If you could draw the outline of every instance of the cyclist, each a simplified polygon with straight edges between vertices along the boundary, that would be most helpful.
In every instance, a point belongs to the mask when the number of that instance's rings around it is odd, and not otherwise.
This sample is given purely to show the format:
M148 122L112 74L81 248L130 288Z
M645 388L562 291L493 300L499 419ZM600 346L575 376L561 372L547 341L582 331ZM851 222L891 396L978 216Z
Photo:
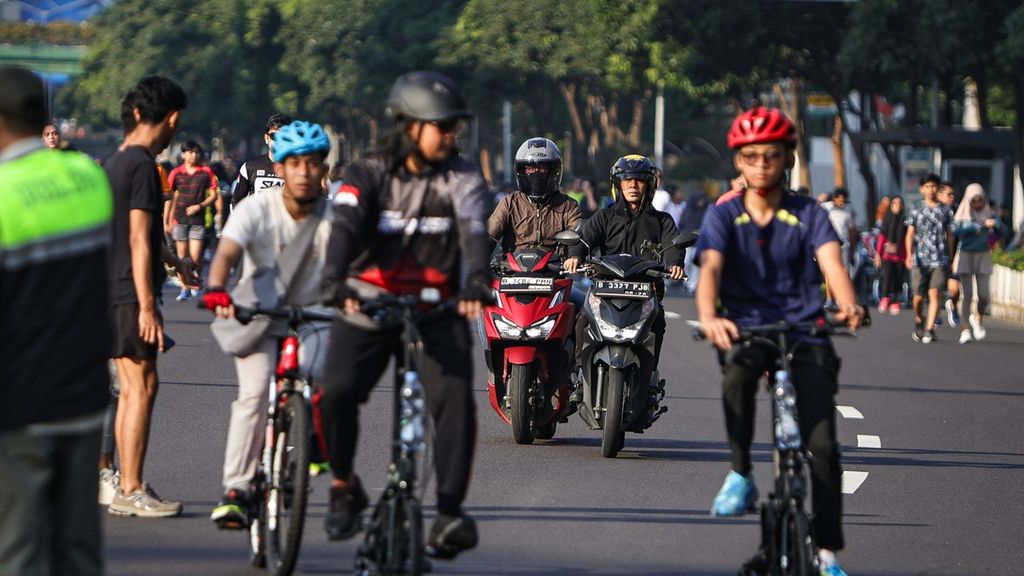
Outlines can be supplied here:
M333 323L324 381L325 391L321 406L333 478L325 528L330 539L347 539L359 531L359 516L369 500L352 468L357 438L359 409L399 346L399 330L375 330L353 324L360 305L346 279L350 277L393 294L421 294L423 289L434 290L443 298L458 298L458 314L471 319L477 318L490 292L485 222L486 186L478 168L457 154L454 140L461 120L473 116L454 81L436 72L417 71L401 75L391 88L385 113L393 124L380 153L349 165L344 183L334 200L335 214L325 278L326 299L345 310L346 317ZM471 354L468 324L452 316L419 324L424 346L420 367L427 403L436 427L434 459L438 477L438 516L428 536L428 544L446 558L477 545L476 523L461 510L467 490L475 437L476 415L472 392L472 366L464 360ZM460 280L465 272L467 281L460 291Z
M176 250L179 258L191 257L192 261L199 263L203 261L203 252L205 237L204 221L206 208L216 203L220 194L218 180L210 167L202 163L203 153L202 147L193 140L187 140L182 147L183 163L172 170L168 176L168 182L172 190L171 203L165 215L168 220L164 224L164 228L172 230L172 237L176 244ZM189 298L190 292L188 288L183 287L176 300L181 301ZM190 296L198 296L198 289L193 288Z
M262 266L274 266L279 255L296 235L302 221L313 213L321 216L303 265L296 273L289 288L286 305L308 307L319 304L321 279L330 232L331 212L321 194L320 182L327 168L324 162L331 145L320 125L295 121L278 129L271 152L275 161L274 171L283 177L283 186L259 195L238 206L225 227L211 266L204 303L220 317L233 317L234 309L230 296L225 289L232 268L244 257L243 280ZM211 513L211 518L221 529L240 529L246 527L250 483L253 479L262 444L267 415L267 385L275 368L278 338L286 334L286 325L280 322L271 325L255 352L235 359L239 385L238 397L232 404L223 471L224 496ZM303 373L317 375L325 353L321 343L327 334L328 324L310 323L300 327L300 364Z
M519 192L503 197L487 221L487 231L493 243L500 243L503 254L530 246L550 250L555 247L554 237L558 232L575 227L582 219L582 214L578 203L565 194L558 192L562 174L562 156L556 144L549 139L537 137L526 140L518 149L515 159L515 171Z
M727 136L729 148L735 150L734 165L744 178L746 188L731 200L710 208L702 226L696 252L702 269L696 295L697 312L706 336L718 349L723 372L723 395L727 432L732 453L732 468L713 503L713 515L738 515L749 511L759 496L751 474L750 450L754 418L754 395L759 377L774 365L772 351L763 346L734 346L739 327L783 320L799 322L823 317L822 273L831 288L840 314L854 330L864 314L855 301L853 286L840 256L840 241L825 211L809 199L785 188L786 170L794 166L795 126L776 109L756 107L736 117ZM818 338L796 349L792 362L803 441L809 450L814 499L814 528L821 551L822 574L843 575L833 553L843 547L841 512L841 475L833 405L840 362L828 338Z
M611 169L610 182L614 204L598 211L578 229L583 243L571 250L572 256L563 263L564 270L574 274L585 251L599 249L606 254L640 254L643 242L648 241L660 244L666 250L663 258L671 280L682 280L684 276L682 265L682 252L669 244L677 234L677 228L671 216L652 207L651 202L657 182L657 172L650 160L643 155L631 154L618 159ZM657 367L666 326L663 308L659 312L651 328L656 337L654 366ZM587 323L586 315L578 314L576 324L576 368L579 368L581 350ZM575 402L582 400L582 389L578 385L569 400ZM658 278L655 288L660 299L664 294L664 281Z
M292 118L286 114L276 113L268 118L265 129L264 141L268 147L269 153L246 161L239 170L232 194L231 205L233 210L241 200L248 196L280 187L283 181L282 177L275 169L275 162L272 156L272 146L276 133L281 127L292 123Z

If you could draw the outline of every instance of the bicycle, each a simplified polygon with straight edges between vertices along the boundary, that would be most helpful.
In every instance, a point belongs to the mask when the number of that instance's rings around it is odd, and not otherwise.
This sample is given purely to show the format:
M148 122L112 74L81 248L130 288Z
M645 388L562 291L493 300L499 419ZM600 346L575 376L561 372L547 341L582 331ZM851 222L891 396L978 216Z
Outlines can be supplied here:
M453 313L455 301L409 295L397 296L385 295L361 301L362 311L384 327L401 326L402 356L396 360L393 403L392 448L384 489L364 530L364 541L358 548L354 565L357 574L364 576L372 574L418 576L432 570L427 555L444 556L424 546L422 505L415 492L417 481L417 455L424 451L427 420L424 395L417 368L423 345L417 325L418 321ZM437 304L427 312L419 308L424 304Z
M311 429L313 384L311 376L300 373L299 357L300 339L298 329L300 324L317 321L330 322L336 318L335 314L304 310L299 307L281 309L249 308L235 304L235 318L244 325L259 315L287 320L288 333L281 341L275 371L269 382L268 418L261 458L258 462L248 507L251 565L265 569L276 576L292 574L299 554L309 490L310 441L314 438ZM201 301L198 307L205 308Z
M794 391L791 378L790 364L793 354L804 341L800 338L790 345L789 336L795 332L810 337L832 335L853 336L853 332L840 328L846 324L830 317L814 321L793 323L785 321L762 325L741 327L739 340L745 346L755 343L770 347L778 353L774 371L766 372L767 388L772 399L772 443L774 489L758 507L761 520L762 542L759 551L741 567L740 576L766 575L777 576L812 576L820 573L818 553L810 517L804 506L808 482L806 469L808 457L800 436ZM704 340L699 322L691 322L696 340ZM870 326L870 317L866 308L862 327Z

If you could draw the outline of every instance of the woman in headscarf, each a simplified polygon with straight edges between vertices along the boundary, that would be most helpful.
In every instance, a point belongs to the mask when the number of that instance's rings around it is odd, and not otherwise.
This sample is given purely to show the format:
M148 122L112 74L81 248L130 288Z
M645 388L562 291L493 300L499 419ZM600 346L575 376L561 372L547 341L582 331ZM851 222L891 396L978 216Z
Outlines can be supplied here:
M989 235L1002 229L1002 225L990 207L982 186L975 182L966 187L964 197L956 211L953 222L953 233L958 239L958 247L955 259L955 272L960 280L962 288L962 316L968 316L970 328L964 328L959 339L960 344L984 339L986 334L982 318L988 313L989 301L989 280L992 270L992 259L989 246ZM971 314L971 306L974 295L974 280L977 284L977 314Z
M906 256L905 242L906 226L903 197L896 195L889 200L888 207L880 226L875 248L875 267L881 270L879 297L879 312L883 313L887 311L894 315L899 314L901 305L897 291L902 287Z

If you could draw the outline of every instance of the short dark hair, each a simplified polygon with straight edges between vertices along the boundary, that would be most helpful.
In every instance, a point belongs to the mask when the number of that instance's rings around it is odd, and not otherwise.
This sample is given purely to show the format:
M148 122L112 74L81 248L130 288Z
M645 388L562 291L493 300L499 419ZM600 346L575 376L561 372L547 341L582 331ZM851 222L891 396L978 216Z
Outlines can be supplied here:
M0 66L0 113L5 119L7 125L14 131L26 134L41 132L48 120L46 95L42 79L29 70L19 66Z
M955 191L955 187L954 186L951 182L947 181L941 181L938 185L939 188L949 188Z
M269 133L293 122L293 120L289 115L281 113L274 113L268 119L266 125L265 133Z
M841 187L836 189L832 192L831 197L833 199L839 197L848 198L848 193L846 189Z
M193 140L188 140L182 145L181 150L183 152L190 151L194 151L198 153L201 157L203 154L203 149L199 143Z
M141 122L149 124L154 124L161 121L174 111L183 109L187 107L187 97L181 86L169 79L159 76L149 76L140 80L136 86L126 94L121 103L121 119L126 132L133 130L137 125L134 115L134 110L138 108Z
M941 183L941 178L937 174L929 173L922 179L921 184L922 186L929 183L934 184L937 186Z

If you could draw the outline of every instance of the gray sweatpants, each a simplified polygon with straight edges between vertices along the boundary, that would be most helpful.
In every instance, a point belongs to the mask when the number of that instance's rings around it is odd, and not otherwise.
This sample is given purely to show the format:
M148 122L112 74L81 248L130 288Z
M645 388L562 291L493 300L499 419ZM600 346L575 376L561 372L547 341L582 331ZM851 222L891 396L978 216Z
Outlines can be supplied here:
M977 312L979 316L989 315L990 293L990 274L978 274L959 274L961 286L962 296L961 300L962 306L961 314L964 319L968 318L971 313L972 302L975 295L974 290L974 284L973 280L977 282Z
M279 344L278 337L264 337L256 351L247 356L234 358L239 386L238 397L232 404L225 454L222 480L225 491L232 489L248 490L255 473L263 442L267 417L270 381L275 371ZM326 355L330 323L304 323L298 330L300 339L300 371L315 378L319 376Z

